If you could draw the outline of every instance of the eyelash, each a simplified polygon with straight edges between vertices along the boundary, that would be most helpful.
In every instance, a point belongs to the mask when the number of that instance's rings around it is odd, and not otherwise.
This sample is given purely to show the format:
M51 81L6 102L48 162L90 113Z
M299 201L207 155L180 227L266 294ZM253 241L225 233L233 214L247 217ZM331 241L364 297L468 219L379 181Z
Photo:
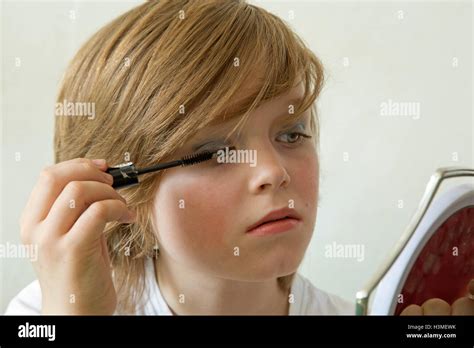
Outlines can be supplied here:
M312 138L312 136L299 132L288 132L280 135L297 135L299 136L298 140L297 140L293 142L289 142L289 144L293 145L297 145L301 143L306 139ZM218 163L217 160L212 162L217 165L222 165L226 163ZM228 144L224 146L233 146ZM210 149L210 151L214 151L214 149Z
M311 138L313 137L306 134L299 132L288 132L286 133L281 134L284 135L297 135L299 136L298 140L297 140L293 142L289 142L289 144L295 145L293 144L298 144L302 143L305 139L306 138Z

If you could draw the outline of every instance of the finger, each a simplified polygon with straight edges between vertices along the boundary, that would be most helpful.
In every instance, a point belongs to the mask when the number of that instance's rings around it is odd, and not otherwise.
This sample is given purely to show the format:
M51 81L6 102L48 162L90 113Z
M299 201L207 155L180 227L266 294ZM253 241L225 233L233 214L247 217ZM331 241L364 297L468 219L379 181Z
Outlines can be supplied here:
M471 279L468 285L468 297L472 300L474 300L474 279Z
M474 316L474 301L466 297L464 297L457 299L452 305L452 315L465 315Z
M408 306L400 313L401 316L405 316L418 315L418 316L423 315L423 311L422 307L419 306L414 304L412 304Z
M103 172L107 165L97 166L89 159L81 158L77 158L68 161L62 162L46 168L41 171L38 181L32 191L25 208L21 220L22 224L26 226L30 226L38 223L45 219L51 207L58 196L68 182L75 181L93 180L112 184L113 180L112 175Z
M95 181L70 181L53 204L49 213L43 222L47 230L54 234L58 235L66 233L71 228L82 213L94 202L109 199L117 199L126 204L126 200L116 191L109 185Z
M437 298L433 298L426 301L422 304L422 307L424 315L451 315L451 306L445 301L441 299Z
M68 233L67 232L64 236L66 243L71 243L71 245L82 245L87 246L99 240L107 223L112 221L127 222L133 222L135 217L131 213L124 202L114 199L112 199L93 202L79 218Z
M102 252L106 265L112 268L112 265L110 257L108 250L107 242L104 234L102 234L101 237Z

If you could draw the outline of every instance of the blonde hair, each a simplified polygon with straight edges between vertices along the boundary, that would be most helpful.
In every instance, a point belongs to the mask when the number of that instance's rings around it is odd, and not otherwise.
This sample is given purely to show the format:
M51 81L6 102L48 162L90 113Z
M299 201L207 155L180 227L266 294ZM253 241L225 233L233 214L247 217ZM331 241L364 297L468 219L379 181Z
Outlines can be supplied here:
M95 103L95 117L56 117L54 141L55 163L78 157L93 158L105 158L110 165L123 163L126 154L139 168L171 159L173 155L197 130L235 118L239 120L233 132L242 127L252 111L265 101L290 90L299 80L305 84L305 95L291 119L301 118L304 111L311 107L311 128L319 139L315 101L323 86L323 67L318 59L298 36L278 17L258 7L236 0L170 0L147 2L128 11L99 30L79 50L66 71L58 97L58 102L66 101ZM137 212L137 222L132 224L109 223L105 231L109 252L113 266L119 313L135 313L144 292L145 257L157 257L154 248L157 242L152 219L153 198L160 181L160 173L144 175L139 186L124 188L120 192L126 199L129 207ZM294 273L277 279L282 288L290 289ZM246 87L244 98L239 93ZM184 105L185 113L180 112Z

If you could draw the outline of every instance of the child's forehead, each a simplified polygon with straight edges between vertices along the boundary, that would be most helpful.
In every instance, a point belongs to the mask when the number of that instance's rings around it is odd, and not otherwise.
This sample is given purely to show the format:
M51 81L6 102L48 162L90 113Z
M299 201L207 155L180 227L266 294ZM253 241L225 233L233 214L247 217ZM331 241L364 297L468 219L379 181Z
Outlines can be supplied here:
M274 100L264 106L265 109L258 108L251 113L250 114L249 119L256 117L263 117L268 118L270 124L277 123L284 125L292 123L292 122L303 118L302 116L296 119L289 113L289 106L293 105L296 107L302 101L302 97L288 97L278 101ZM198 140L202 138L207 138L211 136L221 136L229 134L233 131L243 115L226 120L221 120L215 123L209 125L197 131L193 137L193 140ZM245 132L245 124L244 126L235 130L234 135L235 138L239 138L242 132ZM270 103L275 103L275 107L274 109ZM308 117L308 114L303 115Z
M286 112L290 106L293 106L295 110L303 102L305 95L305 90L303 84L300 83L286 92L269 99L262 101L259 106L250 113L250 117L251 117L269 112L274 113L275 111L279 115ZM217 128L221 128L226 125L236 123L243 116L243 112L229 119L222 119L216 120L209 126L214 126ZM246 98L240 98L239 100L231 104L232 106L224 111L224 113L231 114L235 113L240 108L242 101Z
M255 109L249 115L249 119L255 117L269 117L271 122L281 122L283 126L289 124L295 120L289 111L289 107L293 105L296 114L298 105L303 101L305 92L304 85L300 82L294 87L286 92L272 98L264 101ZM245 112L236 113L241 105L240 104L247 96L240 96L235 102L230 104L231 106L225 109L221 114L234 115L230 118L223 117L212 121L204 127L198 130L189 141L194 142L207 139L213 136L224 137L232 133L233 137L237 139L240 138L242 132L245 132L245 125L248 121L236 130L236 126L243 117Z

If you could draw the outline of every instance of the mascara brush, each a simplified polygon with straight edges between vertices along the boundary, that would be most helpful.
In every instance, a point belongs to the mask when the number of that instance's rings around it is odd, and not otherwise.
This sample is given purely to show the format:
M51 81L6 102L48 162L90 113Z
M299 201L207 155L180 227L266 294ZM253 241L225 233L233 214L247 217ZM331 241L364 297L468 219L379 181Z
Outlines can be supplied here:
M112 175L114 180L112 187L115 188L121 188L139 184L138 176L143 174L150 173L169 168L180 166L189 166L216 158L217 154L220 150L224 151L226 149L224 148L213 151L207 151L185 156L180 159L143 168L136 168L133 162L128 162L111 167L110 167L105 171ZM229 147L229 150L236 148L234 147Z

